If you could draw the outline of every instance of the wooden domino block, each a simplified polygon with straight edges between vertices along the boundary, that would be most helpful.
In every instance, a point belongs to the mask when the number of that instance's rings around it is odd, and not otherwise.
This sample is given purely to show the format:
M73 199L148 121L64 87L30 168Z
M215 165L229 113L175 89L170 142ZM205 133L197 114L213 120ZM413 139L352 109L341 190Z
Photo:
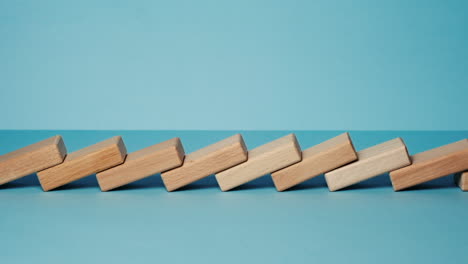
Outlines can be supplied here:
M67 155L63 163L53 167L44 170L37 173L39 180L44 191L48 191L79 179L123 163L126 156L126 148L120 136L117 136L96 144L82 149Z
M459 173L455 175L455 181L458 186L459 186L462 191L468 191L468 171L464 171L466 172Z
M0 185L20 178L61 163L64 159L67 151L61 136L58 135L47 139L6 154L0 156Z
M241 134L238 134L194 152L187 155L182 166L172 170L162 173L161 176L168 191L173 191L196 181L234 166L246 161L247 159L247 150Z
M325 178L329 187L330 191L335 191L352 185L379 175L411 164L411 162L405 145L401 138L397 138L366 149L358 152L357 151L358 161L332 171L325 174Z
M397 191L404 189L454 173L463 171L468 169L468 139L463 139L463 140L423 152L412 156L412 165L391 172L390 175L394 190Z
M227 191L260 177L281 169L298 162L301 160L301 152L300 147L294 134L290 134L286 136L256 148L248 152L249 158L246 162L217 174L216 178L222 191Z
M164 142L151 146L129 154L127 156L124 163L115 167L109 169L96 174L101 191L107 191L147 177L165 171L178 167L183 164L184 154L184 150L179 138L174 138Z
M275 172L271 174L275 186L278 191L283 191L310 179L356 160L357 159L357 155L348 133L344 133L340 135L308 149L302 152L302 160L299 162L290 166Z

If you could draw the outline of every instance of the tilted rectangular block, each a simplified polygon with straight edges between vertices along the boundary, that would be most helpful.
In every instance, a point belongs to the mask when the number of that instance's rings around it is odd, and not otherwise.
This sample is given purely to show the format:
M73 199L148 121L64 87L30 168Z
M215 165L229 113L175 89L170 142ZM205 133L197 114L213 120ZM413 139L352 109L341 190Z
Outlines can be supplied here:
M117 136L96 144L82 149L67 155L63 163L37 173L39 180L44 191L48 191L82 178L120 164L123 163L126 156L126 148L120 136Z
M216 178L222 191L227 191L272 172L276 171L300 161L301 159L301 150L294 134L290 134L286 136L256 148L248 152L249 158L246 162L217 174Z
M283 191L317 176L342 166L356 160L357 159L357 155L348 133L344 133L338 136L303 151L301 161L271 174L275 186L278 191Z
M335 191L352 185L379 175L411 164L411 162L405 145L401 138L397 138L366 149L358 152L357 151L358 161L332 171L325 174L325 178L329 187L330 191Z
M173 191L196 181L234 166L246 161L247 159L247 150L241 134L238 134L194 152L187 155L182 166L172 170L162 173L161 176L168 191Z
M456 184L460 187L460 189L464 191L468 191L468 171L464 171L466 172L456 174L455 176L455 180Z
M66 155L66 148L61 136L58 135L44 140L9 153L0 156L0 185L20 178L39 171L53 166L62 163Z
M443 146L420 153L411 156L412 160L412 165L407 167L396 170L391 172L390 175L394 190L397 191L404 189L432 180L454 173L463 171L468 169L468 139L463 139L463 140Z
M116 188L161 172L169 170L178 167L183 164L184 154L184 150L179 138L174 138L163 142L140 150L132 153L128 154L123 164L117 166L96 174L101 191L108 191Z

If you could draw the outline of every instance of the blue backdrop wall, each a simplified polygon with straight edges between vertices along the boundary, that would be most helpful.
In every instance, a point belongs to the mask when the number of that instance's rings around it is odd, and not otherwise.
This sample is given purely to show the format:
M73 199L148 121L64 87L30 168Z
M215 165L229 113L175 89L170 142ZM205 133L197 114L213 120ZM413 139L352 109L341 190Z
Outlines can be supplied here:
M0 129L248 129L443 130L467 130L468 62L468 1L397 0L391 1L254 1L250 0L232 1L30 1L0 1Z

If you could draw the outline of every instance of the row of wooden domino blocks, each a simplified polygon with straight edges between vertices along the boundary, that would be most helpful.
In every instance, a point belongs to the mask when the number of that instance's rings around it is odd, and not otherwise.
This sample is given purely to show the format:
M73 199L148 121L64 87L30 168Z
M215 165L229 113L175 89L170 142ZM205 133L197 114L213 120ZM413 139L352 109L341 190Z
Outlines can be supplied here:
M53 137L4 155L0 156L0 185L36 172L43 190L48 191L90 175L96 174L101 191L108 191L152 175L160 173L167 190L173 191L201 179L214 174L222 191L228 191L270 173L277 191L283 191L324 173L330 191L336 191L384 173L390 172L391 181L395 192L447 175L460 172L456 178L461 190L468 191L468 172L462 172L468 170L468 138L463 140L410 156L402 139L397 138L363 150L356 152L348 133L344 133L315 146L302 151L293 133L248 151L242 136L238 134L186 155L180 139L174 138L129 154L120 135L68 154L61 136Z

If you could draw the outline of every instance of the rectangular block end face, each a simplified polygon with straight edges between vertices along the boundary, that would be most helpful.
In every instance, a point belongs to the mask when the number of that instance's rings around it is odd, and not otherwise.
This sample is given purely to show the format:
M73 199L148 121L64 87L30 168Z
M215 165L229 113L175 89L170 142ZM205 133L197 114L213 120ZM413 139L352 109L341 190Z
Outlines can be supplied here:
M387 172L409 165L411 162L405 144L400 138L394 139L366 149L357 152L358 160L343 167L336 169L325 174L325 178L330 191L336 191Z
M41 185L44 191L48 191L82 178L120 164L125 160L126 154L126 148L121 137L119 136L95 144L72 153L66 156L64 162L58 165L41 171L37 173Z
M283 191L317 176L347 164L357 159L357 154L348 133L344 133L340 135L307 149L302 152L302 160L299 162L271 174L275 186L278 191Z
M423 152L416 154L411 157L413 162L411 165L391 172L390 176L394 190L398 191L406 189L422 183L455 173L467 170L468 168L468 139L463 139L463 140L446 145Z
M301 150L294 134L290 134L286 136L258 147L249 152L249 159L245 162L229 169L216 174L216 178L222 191L227 191L237 187L243 184L265 175L276 171L300 161L302 157Z
M459 186L462 191L468 191L468 171L464 171L466 172L458 173L456 174L454 180L455 178L455 183Z
M181 167L176 168L162 173L161 176L168 191L173 191L201 179L239 164L246 161L248 157L247 151L242 135L238 134L186 155L184 162Z
M128 155L124 163L96 174L101 191L108 191L116 188L161 172L169 170L178 167L183 164L184 152L181 142L179 138L174 138L151 146L129 154Z
M61 136L58 135L44 140L9 153L0 156L0 185L20 178L56 165L62 163L66 155L66 148Z

